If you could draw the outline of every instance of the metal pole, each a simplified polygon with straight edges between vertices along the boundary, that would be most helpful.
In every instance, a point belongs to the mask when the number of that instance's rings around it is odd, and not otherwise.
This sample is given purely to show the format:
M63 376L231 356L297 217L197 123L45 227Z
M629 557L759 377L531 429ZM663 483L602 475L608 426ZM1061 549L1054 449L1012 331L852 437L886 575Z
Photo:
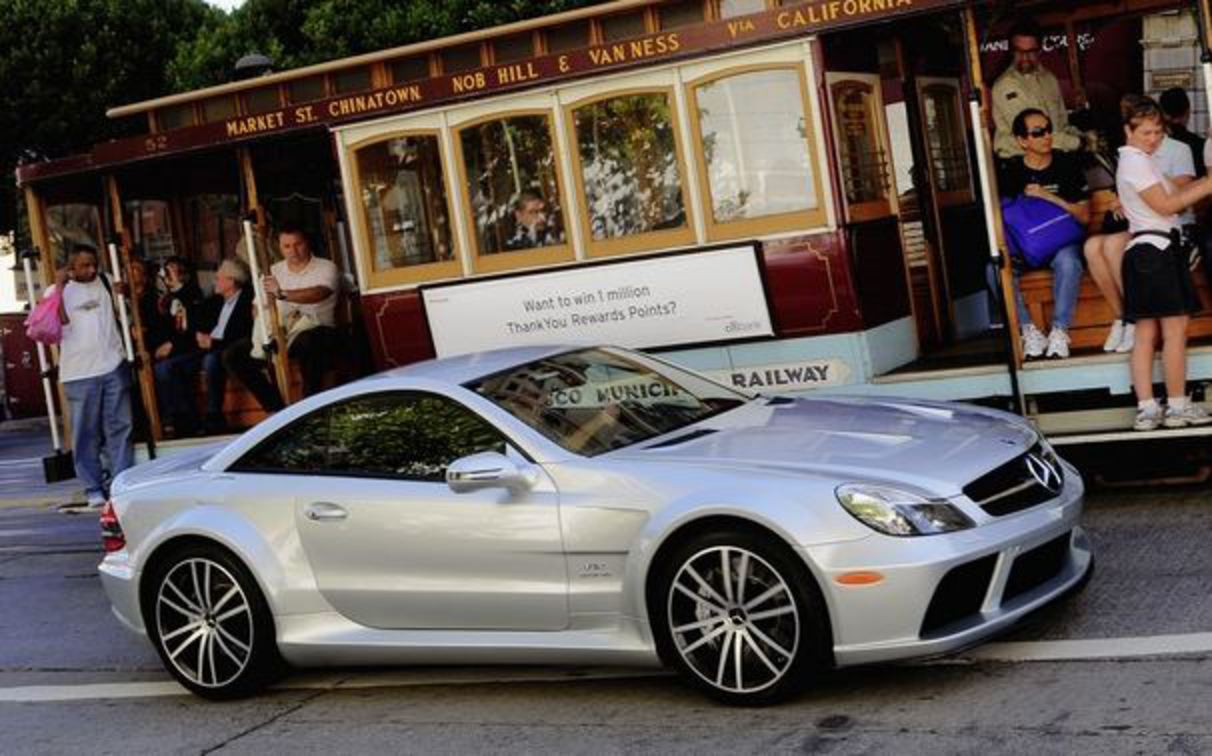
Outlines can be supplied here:
M125 296L118 294L119 313L126 358L129 363L134 364L134 353L132 341L127 300ZM121 268L116 245L110 241L108 248L113 277L116 284L122 284Z
M57 453L62 451L62 445L57 422L54 400L54 393L50 380L49 362L47 356L45 344L36 341L36 347L39 363L41 379L52 437L53 448ZM22 260L27 287L31 312L37 303L31 262L29 256L24 256Z

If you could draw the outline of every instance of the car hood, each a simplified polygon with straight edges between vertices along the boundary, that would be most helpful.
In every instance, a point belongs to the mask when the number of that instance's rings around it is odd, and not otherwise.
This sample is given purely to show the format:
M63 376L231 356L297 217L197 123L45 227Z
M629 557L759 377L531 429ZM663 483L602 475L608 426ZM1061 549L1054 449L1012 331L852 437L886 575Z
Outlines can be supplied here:
M991 469L1025 452L1040 438L1022 418L992 410L952 403L863 398L781 398L759 399L737 409L638 446L621 450L611 456L693 464L729 465L827 476L842 481L895 482L914 486L934 495L948 496Z

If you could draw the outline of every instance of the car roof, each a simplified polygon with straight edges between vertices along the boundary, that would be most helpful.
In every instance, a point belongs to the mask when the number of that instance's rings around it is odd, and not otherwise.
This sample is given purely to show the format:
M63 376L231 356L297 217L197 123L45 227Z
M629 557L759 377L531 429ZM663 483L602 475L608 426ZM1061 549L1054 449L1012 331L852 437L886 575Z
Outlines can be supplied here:
M371 381L381 379L418 378L436 380L461 385L515 366L555 355L589 347L565 344L536 346L512 347L427 360L401 367L393 368L379 373L362 380Z

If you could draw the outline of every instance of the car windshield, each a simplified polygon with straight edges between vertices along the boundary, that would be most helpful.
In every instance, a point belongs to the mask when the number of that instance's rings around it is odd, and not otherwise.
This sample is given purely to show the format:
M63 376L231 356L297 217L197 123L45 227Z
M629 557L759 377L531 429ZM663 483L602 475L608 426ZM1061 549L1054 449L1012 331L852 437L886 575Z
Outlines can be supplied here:
M668 433L744 404L748 397L683 370L602 349L587 349L553 356L514 367L468 384L468 388L488 398L565 449L590 457Z

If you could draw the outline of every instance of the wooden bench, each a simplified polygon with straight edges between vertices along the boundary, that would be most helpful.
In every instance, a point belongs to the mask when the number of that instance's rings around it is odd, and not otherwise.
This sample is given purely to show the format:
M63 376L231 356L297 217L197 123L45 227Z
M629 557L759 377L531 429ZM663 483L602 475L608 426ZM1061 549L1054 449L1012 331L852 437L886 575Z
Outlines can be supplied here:
M1082 281L1073 321L1069 330L1072 349L1101 349L1113 319L1113 313L1088 273L1083 273ZM1046 333L1050 329L1054 307L1052 284L1052 274L1050 270L1036 270L1023 273L1020 284L1024 300L1034 323ZM1212 292L1201 265L1201 269L1194 272L1193 278L1204 309L1202 313L1192 318L1187 334L1191 339L1212 336Z

